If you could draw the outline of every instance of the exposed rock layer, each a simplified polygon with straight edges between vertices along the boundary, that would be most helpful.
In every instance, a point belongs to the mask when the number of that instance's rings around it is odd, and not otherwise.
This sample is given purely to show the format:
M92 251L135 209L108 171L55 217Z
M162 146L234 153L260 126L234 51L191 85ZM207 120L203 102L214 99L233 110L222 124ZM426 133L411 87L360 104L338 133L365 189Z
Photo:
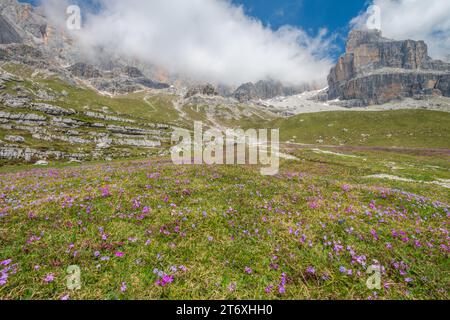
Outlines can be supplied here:
M336 99L351 100L350 106L360 106L372 104L381 104L396 99L407 97L419 97L425 95L439 95L450 96L450 64L430 58L428 54L428 49L425 42L412 40L398 41L383 38L380 31L373 30L367 31L354 30L350 33L345 54L339 60L336 66L332 69L328 78L329 88L329 99Z

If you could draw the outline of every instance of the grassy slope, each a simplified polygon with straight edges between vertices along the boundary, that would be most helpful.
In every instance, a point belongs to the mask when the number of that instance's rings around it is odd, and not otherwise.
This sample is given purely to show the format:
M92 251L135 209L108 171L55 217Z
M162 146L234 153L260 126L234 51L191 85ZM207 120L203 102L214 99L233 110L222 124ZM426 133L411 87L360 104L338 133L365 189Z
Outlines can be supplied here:
M155 123L175 123L178 119L178 115L172 106L172 101L173 97L169 95L165 96L158 96L150 97L146 104L143 93L136 93L112 97L99 94L91 89L80 86L73 86L55 77L43 76L39 74L31 78L32 70L24 66L9 63L2 66L2 69L13 74L26 79L33 79L20 82L20 85L29 88L33 88L33 85L58 92L66 91L69 95L62 101L58 101L56 104L62 107L71 108L80 112L84 111L84 107L87 106L91 109L100 109L105 106L109 107L112 111L134 119L138 119ZM13 82L8 85L10 87L17 84Z
M316 144L318 140L323 140L323 144L328 145L381 146L413 147L428 148L450 148L450 113L421 110L400 110L398 111L372 112L329 112L310 114L302 114L286 119L279 119L270 123L269 127L280 128L280 134L283 141L292 140L296 142Z
M58 299L67 294L73 299L200 299L210 298L247 299L312 298L327 299L346 298L361 299L374 298L373 291L366 288L366 266L352 262L351 248L356 256L365 256L367 266L377 260L387 269L382 278L384 288L376 293L379 298L410 299L448 299L448 253L440 246L447 243L445 234L440 231L447 221L445 206L434 201L449 201L449 190L434 185L372 180L363 177L381 170L375 154L364 154L366 165L360 165L360 160L314 154L309 151L296 151L302 161L283 162L280 176L262 177L257 168L233 166L175 166L168 162L152 161L86 165L60 169L35 169L3 175L0 184L1 196L0 261L12 258L11 265L17 264L15 274L10 273L7 284L0 287L0 298L43 298ZM79 265L82 271L82 289L73 293L65 288L66 269L70 265ZM443 166L441 174L448 174L448 162L412 156L406 157L391 155L399 164L413 163L418 166L426 164ZM157 286L154 268L174 276L174 282L164 287ZM392 235L392 230L405 231L408 241ZM285 294L279 292L282 273L286 274ZM110 196L102 197L99 187L109 186ZM429 200L395 190L414 192L430 197ZM56 279L47 285L43 279L52 273ZM352 275L340 273L340 266L353 271ZM127 284L127 292L120 292L122 282ZM407 265L401 270L396 268L395 263ZM246 267L253 269L251 275L245 272ZM116 252L124 252L124 257L117 257ZM102 261L101 257L109 257L109 261Z

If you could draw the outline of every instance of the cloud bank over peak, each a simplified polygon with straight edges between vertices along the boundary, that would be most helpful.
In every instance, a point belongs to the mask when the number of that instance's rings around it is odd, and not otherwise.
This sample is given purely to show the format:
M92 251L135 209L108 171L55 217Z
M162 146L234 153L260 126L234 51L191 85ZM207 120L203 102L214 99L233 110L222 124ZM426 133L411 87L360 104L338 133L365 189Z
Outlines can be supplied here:
M102 8L94 14L83 13L84 22L82 30L75 33L86 48L102 48L107 52L112 52L154 64L172 73L183 74L198 80L233 85L267 79L277 80L290 85L295 85L314 82L324 84L333 60L328 56L333 48L332 38L325 29L319 31L313 38L303 30L289 26L285 26L275 31L265 26L258 20L246 15L242 7L225 0L126 0L97 0ZM44 0L50 16L58 20L57 8L64 9L64 1Z
M450 1L446 0L373 0L372 4L380 7L381 11L381 28L384 36L390 38L401 40L405 39L424 40L429 46L430 55L434 58L446 60L450 60ZM352 21L352 25L359 28L363 27L367 19L367 14L363 13Z

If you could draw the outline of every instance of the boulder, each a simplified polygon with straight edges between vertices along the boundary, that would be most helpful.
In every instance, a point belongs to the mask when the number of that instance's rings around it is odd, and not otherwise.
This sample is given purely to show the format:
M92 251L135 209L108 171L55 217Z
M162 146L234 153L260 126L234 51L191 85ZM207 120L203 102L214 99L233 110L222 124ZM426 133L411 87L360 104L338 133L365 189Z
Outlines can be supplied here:
M21 143L25 142L25 140L22 136L18 136L10 135L4 138L5 140L10 142Z

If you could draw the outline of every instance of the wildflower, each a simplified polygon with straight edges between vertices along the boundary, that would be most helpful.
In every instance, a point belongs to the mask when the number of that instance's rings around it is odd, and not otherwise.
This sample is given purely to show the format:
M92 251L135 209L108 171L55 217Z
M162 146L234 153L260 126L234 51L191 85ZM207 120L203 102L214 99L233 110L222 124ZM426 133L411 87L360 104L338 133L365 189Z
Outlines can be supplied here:
M250 274L254 273L253 272L253 270L251 268L247 267L245 267L245 273Z
M173 276L171 275L164 274L161 279L157 280L156 283L157 286L165 287L167 285L173 282Z
M311 266L309 266L306 271L307 273L312 274L312 275L316 273L315 268Z
M346 273L347 271L347 269L343 266L342 265L339 269L340 273Z
M371 230L371 234L376 241L380 240L379 239L377 232L373 229Z
M151 209L149 207L145 206L142 211L142 213L147 214L149 213Z
M9 259L5 260L1 262L0 261L0 265L7 266L12 262L12 259Z
M125 282L122 282L121 285L120 290L122 293L126 292L127 288L127 286Z
M8 274L4 271L3 270L0 278L0 286L2 286L6 285L8 277Z
M187 268L183 265L179 266L179 269L183 271L183 272L187 272Z
M70 299L69 295L66 295L62 296L60 300L62 301L66 301L70 300Z
M281 294L285 294L286 291L285 286L281 285L279 287L279 293Z
M133 199L133 208L136 209L140 208L141 204L139 199Z
M280 294L284 294L286 291L285 287L287 280L286 274L284 273L282 273L281 277L281 281L279 286L279 290L278 290Z
M265 288L265 292L266 294L270 294L274 287L272 286L274 285L270 285Z
M316 209L320 207L319 203L315 201L312 201L308 203L309 208L312 209Z
M237 286L236 282L231 283L228 287L228 289L230 292L234 292L236 290Z
M53 273L46 275L46 277L44 278L44 282L49 283L53 282L54 280L54 274Z
M101 193L103 198L104 198L108 197L112 195L109 189L109 186L105 186L107 187L100 188Z
M125 254L122 252L119 251L115 253L115 256L120 258L124 257Z
M351 186L347 184L343 184L345 185L342 185L342 190L346 192L350 191L351 190Z

